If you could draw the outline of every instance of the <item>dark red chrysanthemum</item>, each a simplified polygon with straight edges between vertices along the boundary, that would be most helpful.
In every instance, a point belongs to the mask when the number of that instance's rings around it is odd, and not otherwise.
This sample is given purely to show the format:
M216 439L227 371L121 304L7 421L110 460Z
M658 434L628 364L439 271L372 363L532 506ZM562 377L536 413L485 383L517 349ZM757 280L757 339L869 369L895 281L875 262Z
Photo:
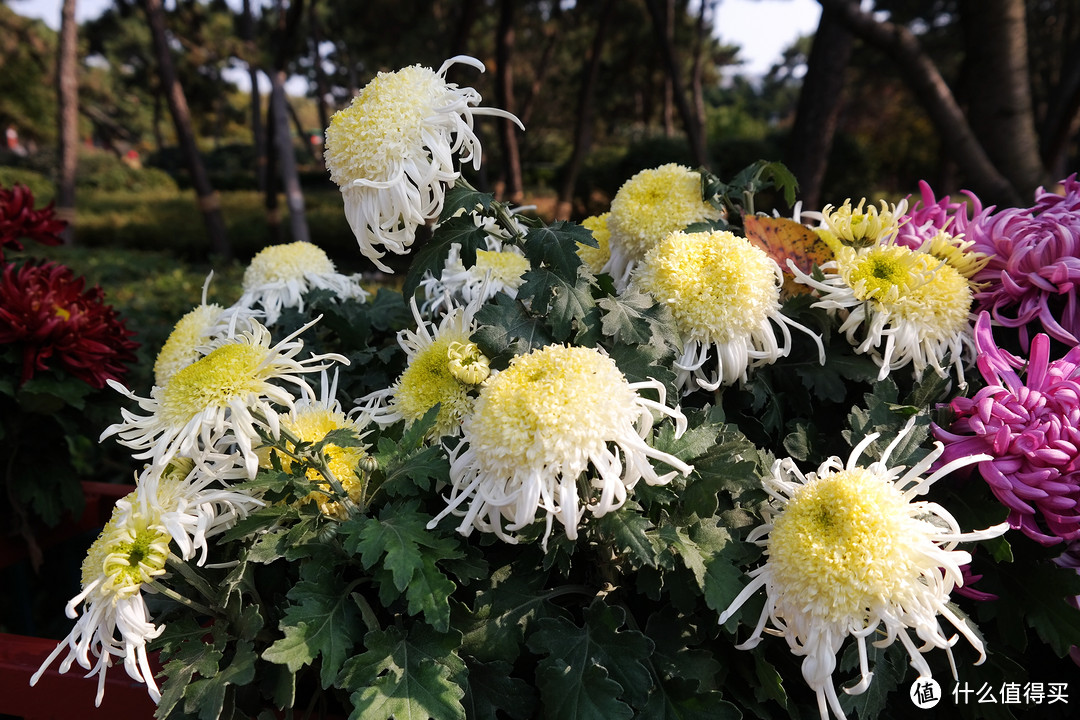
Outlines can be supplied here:
M20 239L29 238L45 245L58 245L61 241L59 235L65 228L67 223L56 218L52 203L42 209L34 210L34 195L25 185L17 184L11 189L0 188L0 263L4 260L4 246L10 246L17 250L23 249Z
M21 347L22 357L21 383L26 383L36 372L51 368L64 370L96 388L102 388L109 379L121 380L134 360L138 344L129 338L135 333L128 329L113 308L103 302L103 292L98 286L84 292L85 278L74 276L70 268L51 262L41 264L5 265L0 280L0 344L11 343Z

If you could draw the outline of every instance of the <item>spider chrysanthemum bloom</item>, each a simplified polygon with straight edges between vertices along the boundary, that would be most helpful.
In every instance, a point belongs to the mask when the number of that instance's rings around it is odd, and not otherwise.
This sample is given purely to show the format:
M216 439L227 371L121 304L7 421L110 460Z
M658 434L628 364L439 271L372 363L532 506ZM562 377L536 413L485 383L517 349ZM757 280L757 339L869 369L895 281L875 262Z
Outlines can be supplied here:
M28 238L45 245L55 246L61 243L59 235L68 225L65 221L57 219L52 203L42 209L34 210L35 199L32 192L27 186L17 183L10 189L0 187L0 263L4 262L4 247L9 246L17 250L23 250L21 239Z
M484 65L474 58L459 56L447 60L438 71L416 65L391 73L379 73L353 100L351 106L334 114L326 131L325 160L333 181L339 185L344 199L346 217L359 243L361 252L383 271L392 270L380 261L384 248L396 254L405 254L414 241L416 228L440 214L447 189L459 176L454 157L479 169L482 147L473 129L474 116L491 115L512 120L520 126L516 117L500 109L475 107L481 99L477 91L446 82L445 74L454 63L465 63L483 71Z
M633 269L644 257L646 252L673 232L682 230L694 223L721 219L721 212L703 199L700 173L674 163L639 172L621 186L612 201L608 218L610 256L603 270L611 275L618 290L625 288Z
M1008 507L1010 524L1043 545L1080 540L1080 347L1074 347L1058 360L1049 361L1049 338L1040 332L1032 341L1027 361L998 348L994 342L989 315L983 312L977 321L975 335L978 367L987 384L971 398L956 397L950 405L957 417L948 429L934 426L935 436L947 446L941 461L977 454L988 456L976 466L998 500ZM1018 371L1026 365L1026 373L1022 379Z
M418 329L399 332L399 344L406 354L406 368L389 389L375 392L362 399L375 422L383 426L403 419L408 426L421 419L435 406L439 405L436 421L429 433L429 439L436 440L442 436L459 434L462 420L472 409L475 389L488 375L488 360L469 338L475 330L473 315L478 306L454 307L436 323L423 320L413 299L412 310Z
M820 213L821 223L819 231L834 250L837 243L843 245L858 248L888 241L897 233L900 217L906 210L906 201L902 201L897 206L891 207L882 199L880 212L874 204L864 207L867 199L863 198L853 207L849 198L839 208L827 204ZM810 217L817 213L808 213Z
M112 386L133 400L146 415L121 408L123 421L106 428L101 437L117 435L120 443L138 451L134 458L149 460L152 467L161 468L177 455L190 458L199 463L224 440L235 442L244 458L249 478L255 476L259 461L253 449L260 429L274 437L278 434L276 405L292 408L295 398L284 384L310 389L304 374L326 369L335 361L347 364L349 360L337 354L311 355L305 359L296 359L305 346L297 337L314 323L310 323L275 344L265 327L253 320L250 330L213 341L204 356L174 373L164 386L154 386L148 398L138 397L115 382Z
M653 423L653 412L675 419L677 435L685 431L686 419L679 410L666 407L663 385L655 381L629 383L611 359L593 348L548 346L514 358L506 369L490 377L482 386L472 412L464 420L462 441L451 453L451 489L447 507L428 526L432 527L450 512L464 516L457 529L466 536L474 529L493 533L509 543L517 540L512 534L532 524L543 510L546 526L543 538L544 547L557 517L570 540L576 539L579 525L586 510L598 517L621 507L635 484L642 479L650 485L666 484L678 473L687 475L694 469L670 454L652 448L645 440ZM650 464L651 458L676 469L660 476ZM642 397L639 391L648 389L659 393L658 402Z
M608 225L610 213L604 213L600 215L588 217L581 221L581 225L592 232L594 238L597 242L597 247L579 243L577 246L576 251L583 264L594 274L600 274L610 258L610 231Z
M70 634L58 644L31 679L32 686L65 648L67 652L58 669L63 674L76 662L89 672L87 676L98 676L97 706L101 703L107 671L115 658L123 658L126 672L135 680L146 684L149 693L155 702L161 697L147 658L146 644L165 629L152 623L142 592L144 588L164 573L169 551L170 536L157 508L140 503L137 490L117 502L110 520L89 549L82 566L82 590L65 606L68 617L78 619Z
M333 292L340 300L366 300L368 294L360 285L357 277L344 275L337 272L334 264L321 248L309 242L294 242L286 244L268 246L255 255L244 272L243 281L243 293L235 304L235 308L257 308L263 310L266 324L271 325L277 321L283 309L296 307L301 313L304 308L304 295L315 288Z
M719 617L723 624L758 590L765 588L765 606L750 638L737 647L754 648L771 619L771 633L784 636L794 654L803 656L802 676L817 695L820 714L826 719L830 708L837 718L844 718L832 677L843 641L850 636L857 640L860 660L860 683L844 690L850 694L864 693L872 678L867 662L866 641L876 635L875 646L888 646L899 637L920 677L931 677L931 670L921 654L936 646L949 652L956 639L945 634L937 616L946 619L980 654L979 664L985 657L983 643L966 621L948 607L951 590L964 582L961 567L971 562L970 553L954 549L958 543L998 537L1008 529L1006 524L964 534L951 514L937 503L914 500L939 479L960 466L980 461L984 456L960 458L924 478L920 477L943 452L941 445L906 472L904 467L888 467L889 455L914 426L911 421L875 462L865 467L857 463L864 450L878 435L867 436L853 451L846 464L834 456L813 472L803 475L791 459L777 460L763 483L773 502L764 514L765 522L747 537L765 548L766 563L750 573L753 579ZM920 648L908 633L913 630L921 644Z
M136 358L135 351L139 344L130 339L134 334L111 306L104 304L104 294L100 287L84 290L85 278L75 276L68 267L46 261L41 264L5 265L0 280L0 345L13 343L22 356L21 384L27 382L39 371L50 369L66 372L96 388L103 388L108 381L121 381Z
M823 264L824 280L817 280L788 262L796 280L815 289L821 297L814 306L844 313L841 330L859 353L868 353L881 367L879 379L884 379L893 370L912 365L916 377L920 377L928 366L943 378L949 365L955 369L960 382L964 383L964 366L969 363L974 351L971 323L972 286L955 267L929 253L887 243L857 249L844 246L836 248L836 260Z
M447 310L460 305L479 305L501 292L513 298L524 281L524 275L530 268L530 263L519 247L501 241L493 236L489 236L486 249L476 248L475 264L466 268L462 260L460 244L452 244L441 275L437 278L428 273L420 283L425 298L424 307L427 311Z
M674 232L649 251L632 275L631 286L652 296L670 309L683 341L683 354L676 364L678 385L687 393L701 387L711 391L747 378L749 368L772 363L791 352L790 326L809 334L819 346L820 360L824 363L824 351L819 337L781 313L780 292L783 276L777 263L766 253L745 239L725 230L701 233ZM781 330L782 342L778 342L774 324ZM715 363L715 369L706 369L706 363Z
M1062 183L1062 196L1039 188L1032 208L1011 208L992 213L992 208L977 215L965 228L965 236L976 244L973 248L990 256L989 263L972 278L982 286L975 296L976 310L989 310L995 322L1005 327L1018 328L1022 348L1026 351L1030 337L1029 326L1037 323L1049 336L1070 346L1080 344L1080 304L1077 297L1077 287L1080 282L1080 182L1073 175Z

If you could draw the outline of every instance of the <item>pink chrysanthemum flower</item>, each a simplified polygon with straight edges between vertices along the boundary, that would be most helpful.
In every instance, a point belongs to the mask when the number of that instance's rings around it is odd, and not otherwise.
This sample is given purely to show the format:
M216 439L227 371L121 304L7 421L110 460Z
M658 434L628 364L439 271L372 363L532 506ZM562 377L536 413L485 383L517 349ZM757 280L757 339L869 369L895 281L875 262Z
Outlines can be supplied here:
M1010 509L1009 524L1045 546L1080 539L1080 347L1074 347L1061 359L1049 361L1049 338L1040 332L1032 341L1024 380L1017 372L1025 361L998 348L993 341L989 314L984 312L977 321L975 335L979 368L988 385L970 398L956 397L950 405L958 417L949 430L934 425L934 435L947 445L941 463L982 452L993 457L976 465L997 498Z
M920 179L919 183L921 199L909 205L910 210L900 217L898 230L895 242L913 249L917 249L943 231L948 231L953 234L961 234L973 215L977 215L983 211L982 202L970 191L961 191L971 202L954 201L947 195L939 200L928 183Z
M1037 321L1048 335L1071 346L1080 343L1080 310L1077 306L1076 288L1080 280L1080 187L1075 175L1061 182L1063 195L1057 195L1041 188L1036 193L1035 204L1030 208L1005 209L994 214L990 208L976 216L965 228L966 238L974 242L973 249L992 256L988 265L973 276L972 281L987 284L975 297L977 310L988 310L999 325L1018 329L1021 346L1026 350L1029 344L1028 326Z

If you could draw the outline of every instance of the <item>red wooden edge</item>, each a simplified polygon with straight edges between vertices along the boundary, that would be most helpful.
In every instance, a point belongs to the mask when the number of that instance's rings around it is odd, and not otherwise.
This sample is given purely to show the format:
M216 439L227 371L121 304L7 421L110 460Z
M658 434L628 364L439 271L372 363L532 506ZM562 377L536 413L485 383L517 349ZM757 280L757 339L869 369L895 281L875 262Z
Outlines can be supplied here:
M100 708L94 705L97 688L97 677L87 679L83 669L75 665L64 675L55 670L60 658L46 671L34 687L29 687L30 678L56 646L55 640L0 633L0 714L35 720L152 720L156 706L147 693L146 686L129 678L122 665L112 667L108 672L103 700Z

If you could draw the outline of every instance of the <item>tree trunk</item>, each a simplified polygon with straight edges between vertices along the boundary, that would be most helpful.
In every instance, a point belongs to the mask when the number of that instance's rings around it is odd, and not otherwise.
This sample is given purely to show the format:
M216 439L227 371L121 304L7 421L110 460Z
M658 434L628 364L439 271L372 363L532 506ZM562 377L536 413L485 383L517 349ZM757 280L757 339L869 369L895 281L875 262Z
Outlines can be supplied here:
M930 58L923 52L915 35L905 27L893 23L876 20L873 15L860 11L859 3L846 0L818 0L823 8L835 10L838 17L852 33L871 46L877 47L896 62L906 82L926 111L941 138L943 146L960 168L972 190L981 195L986 204L1020 205L1022 196L995 166L976 136L946 82Z
M795 121L789 138L786 163L799 182L801 198L806 209L816 210L821 207L822 185L843 101L844 74L852 52L853 38L831 9L825 8L822 13L812 45L796 111Z
M278 27L275 35L276 47L274 72L270 74L272 88L270 106L273 117L273 134L278 164L281 172L281 179L290 218L291 237L293 241L311 242L306 216L304 198L299 179L294 147L289 129L288 109L284 85L287 79L287 61L291 50L296 47L297 32L303 12L303 0L292 0L287 11L278 0Z
M693 161L696 165L705 166L707 159L702 129L698 126L695 115L691 110L684 90L673 38L667 32L666 0L645 0L651 17L655 35L671 85L674 102L686 133Z
M497 105L508 112L515 113L514 102L513 77L511 61L514 38L513 13L515 0L501 0L496 41L496 89ZM511 202L520 203L523 198L522 170L518 143L515 127L512 123L500 121L499 126L503 149L504 177L504 198Z
M990 158L1022 196L1027 197L1048 179L1041 162L1031 94L1025 9L1023 0L963 0L960 4L965 50L965 72L963 80L967 89L967 116L974 132L986 150Z
M703 136L708 135L705 131L707 118L704 95L704 56L706 45L708 41L708 33L711 25L706 18L713 13L713 9L718 0L702 0L696 24L696 35L693 52L691 84L691 91L693 102L693 110L697 126L702 129Z
M322 63L321 48L322 41L321 24L315 11L316 1L312 0L309 5L309 22L311 37L311 48L312 52L316 94L316 105L320 126L323 132L329 127L329 115L326 98L328 93L326 78ZM322 159L321 144L320 143L317 159ZM314 155L316 149L308 143Z
M1056 93L1052 96L1043 125L1041 136L1040 158L1054 180L1063 179L1067 173L1068 150L1070 142L1080 129L1080 52L1074 50L1064 62Z
M603 48L614 3L614 0L605 0L598 14L589 57L583 70L575 120L573 151L564 172L555 212L555 219L569 219L573 209L573 199L577 176L591 146L592 134L593 101L601 64Z
M219 195L213 190L197 147L189 109L183 89L176 76L166 32L165 18L161 0L142 0L151 31L154 49L157 58L161 80L173 119L180 148L185 159L198 200L198 206L203 216L212 253L226 259L231 258L231 248L227 237L225 224L221 213Z
M63 0L57 69L59 162L57 192L55 205L58 218L68 223L60 235L65 244L75 244L75 202L78 143L78 84L77 27L75 18L76 0Z
M243 6L240 27L250 85L250 111L255 159L256 187L259 192L265 192L267 185L266 175L267 171L266 143L264 126L262 120L261 94L258 81L258 68L255 59L259 54L255 44L254 23L250 0L243 0Z

